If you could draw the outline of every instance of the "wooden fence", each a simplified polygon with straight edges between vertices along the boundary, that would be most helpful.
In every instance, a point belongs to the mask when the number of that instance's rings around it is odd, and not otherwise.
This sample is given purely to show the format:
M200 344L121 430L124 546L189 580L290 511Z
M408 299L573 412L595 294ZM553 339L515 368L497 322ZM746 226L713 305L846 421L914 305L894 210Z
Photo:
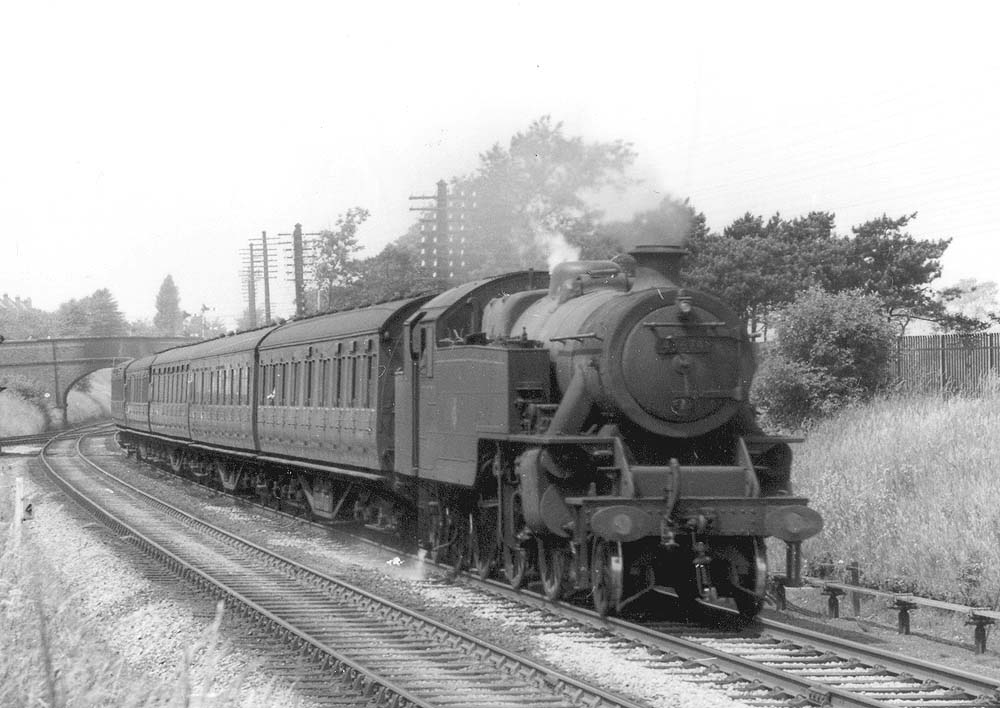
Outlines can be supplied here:
M988 385L995 386L997 377L1000 372L1000 333L986 333L971 335L936 335L908 336L900 338L897 343L896 376L904 388L920 391L960 391L973 392L980 391Z

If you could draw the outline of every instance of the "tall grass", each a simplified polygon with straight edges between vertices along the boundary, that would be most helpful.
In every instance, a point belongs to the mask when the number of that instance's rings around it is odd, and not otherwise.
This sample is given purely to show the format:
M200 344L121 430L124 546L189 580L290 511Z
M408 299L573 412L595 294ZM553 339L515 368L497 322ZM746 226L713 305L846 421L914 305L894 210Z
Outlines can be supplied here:
M980 396L894 396L847 409L816 426L796 452L795 473L797 491L811 498L811 504L825 517L825 528L821 535L805 543L804 553L814 563L843 564L857 560L867 583L886 589L910 592L975 605L996 605L1000 595L1000 386L993 385Z

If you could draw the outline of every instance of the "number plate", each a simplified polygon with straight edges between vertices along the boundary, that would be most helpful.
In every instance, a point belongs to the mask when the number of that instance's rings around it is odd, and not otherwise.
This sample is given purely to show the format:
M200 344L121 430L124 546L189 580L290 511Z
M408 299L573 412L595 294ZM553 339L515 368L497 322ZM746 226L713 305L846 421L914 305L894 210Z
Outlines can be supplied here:
M691 337L685 337L680 339L668 338L660 339L657 344L657 350L659 354L664 354L668 355L682 353L691 354L708 353L713 350L713 340L709 338Z

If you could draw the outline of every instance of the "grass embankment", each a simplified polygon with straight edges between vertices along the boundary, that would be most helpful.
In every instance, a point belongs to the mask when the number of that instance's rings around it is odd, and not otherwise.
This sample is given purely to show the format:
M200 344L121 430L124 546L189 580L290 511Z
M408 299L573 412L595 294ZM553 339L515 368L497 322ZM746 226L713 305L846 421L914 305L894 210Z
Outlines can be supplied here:
M71 589L53 581L57 574L25 539L15 548L9 536L10 523L8 518L0 530L0 706L70 706L138 708L152 706L201 707L234 705L231 696L219 697L206 688L213 680L192 681L188 670L192 656L218 652L218 623L213 624L199 643L191 647L188 657L180 663L176 681L158 681L130 670L123 658L112 653L101 640L96 620L78 613Z
M980 397L893 397L850 409L816 426L796 452L795 467L796 491L811 498L811 505L824 515L825 530L805 544L804 553L812 563L832 562L839 566L857 560L863 572L863 584L975 605L997 605L1000 591L1000 390Z
M40 389L36 390L30 386L20 389L16 386L12 386L0 394L0 437L28 435L44 432L51 424L59 424L62 420L52 420L53 416L46 404L47 400ZM72 389L67 396L67 417L70 425L77 425L88 421L110 417L110 370L100 370L86 377L86 391ZM33 392L37 395L26 396L24 392Z
M217 612L214 622L204 620L205 607L196 601L190 606L181 591L176 595L168 585L156 585L137 573L128 559L120 558L121 548L105 546L105 535L91 522L63 509L60 495L44 491L33 483L26 458L0 458L0 706L46 706L53 708L303 708L307 704L285 688L274 687L256 668L260 655L243 651L225 635L232 623ZM25 478L25 496L35 502L34 518L22 524L20 542L13 541L15 477Z

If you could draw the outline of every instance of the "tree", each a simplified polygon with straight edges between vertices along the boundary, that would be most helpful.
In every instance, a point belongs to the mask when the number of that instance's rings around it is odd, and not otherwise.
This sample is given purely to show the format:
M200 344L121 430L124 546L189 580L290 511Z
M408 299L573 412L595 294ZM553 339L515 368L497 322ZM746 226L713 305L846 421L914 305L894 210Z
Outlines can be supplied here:
M716 292L738 310L754 330L762 323L766 331L769 312L792 301L798 293L815 286L832 293L854 290L877 296L884 305L884 316L897 322L902 332L911 318L930 319L964 331L985 327L984 323L947 312L945 305L953 290L937 294L930 286L941 273L940 259L951 240L920 240L903 231L915 214L894 219L884 216L853 227L851 237L839 237L834 230L835 216L828 212L815 212L787 221L777 213L768 220L748 213L727 226L721 234L696 234L690 244L692 255L685 270L689 284Z
M848 255L851 267L844 269L842 278L833 287L837 290L859 288L865 292L876 294L883 300L887 315L900 321L903 327L913 317L935 319L944 315L944 306L930 286L941 274L941 258L950 243L950 239L930 240L918 240L904 230L917 215L913 213L894 219L885 215L851 228L854 235Z
M688 199L680 200L666 195L655 209L638 213L630 221L614 222L598 225L590 239L579 239L582 247L581 258L605 259L628 251L637 246L658 244L681 245L691 248L692 244L704 240L709 233L704 214L695 210Z
M153 321L154 325L161 334L169 336L176 336L181 329L185 315L181 310L178 290L171 275L168 274L163 281L156 297L156 314Z
M95 336L121 336L127 333L128 327L115 299L108 289L99 289L86 299L85 305L90 322L88 334Z
M715 293L736 310L753 331L766 322L768 312L775 307L792 300L796 291L803 289L811 283L794 276L808 270L794 263L795 253L804 248L788 237L783 227L784 222L777 213L766 224L762 217L747 213L725 228L721 235L703 230L693 234L689 244L690 255L684 269L685 283Z
M939 294L939 299L944 305L947 315L954 317L964 318L979 323L1000 323L1000 291L996 282L992 281L979 281L969 278L959 280L953 287L943 289Z
M85 336L120 336L128 333L128 327L115 299L108 289L99 289L89 296L79 299L72 299L60 305L55 316L56 322L54 334L62 337Z
M368 218L370 214L368 210L360 207L352 207L338 217L335 230L323 230L316 244L314 275L318 288L326 294L325 306L317 308L322 310L339 309L334 303L333 296L334 288L351 286L358 277L359 271L355 255L360 248L357 233L359 228Z
M63 337L84 336L88 333L89 321L89 315L86 304L83 300L72 299L61 304L56 313L55 335Z
M594 236L600 212L587 204L586 196L606 188L623 188L628 182L625 173L636 157L630 145L622 141L586 143L582 138L566 136L562 123L553 122L550 116L543 116L531 124L527 130L514 135L506 148L499 143L480 155L480 165L474 174L452 180L451 191L475 195L476 207L468 212L464 261L476 264L470 268L472 278L528 267L545 268L550 254L557 251L565 255L585 244Z

